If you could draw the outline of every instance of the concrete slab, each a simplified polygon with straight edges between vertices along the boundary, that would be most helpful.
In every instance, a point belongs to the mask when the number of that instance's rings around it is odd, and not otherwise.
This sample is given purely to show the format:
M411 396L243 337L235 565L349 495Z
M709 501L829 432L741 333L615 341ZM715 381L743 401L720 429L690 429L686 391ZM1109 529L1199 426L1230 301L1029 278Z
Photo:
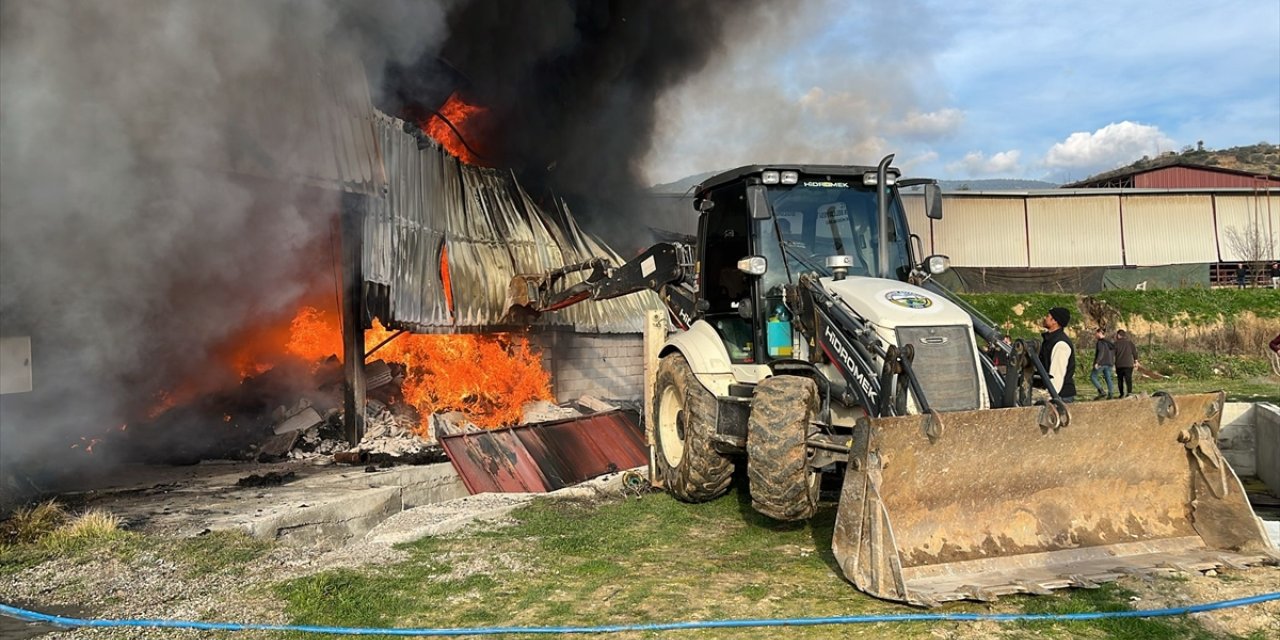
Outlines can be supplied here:
M1229 402L1225 404L1217 443L1225 458L1238 475L1246 476L1257 475L1255 414L1257 413L1253 403L1243 402Z
M448 463L417 466L399 466L366 473L363 467L316 466L299 461L269 464L251 463L200 464L189 467L133 467L120 472L118 485L69 496L74 501L78 496L85 505L105 508L125 519L130 527L172 535L190 536L216 530L243 530L255 536L302 545L339 545L361 537L385 519L407 508L467 496L466 488ZM239 486L240 479L271 473L289 478L277 486Z
M1280 497L1280 407L1269 403L1257 403L1254 414L1256 446L1256 474L1266 485L1273 496Z

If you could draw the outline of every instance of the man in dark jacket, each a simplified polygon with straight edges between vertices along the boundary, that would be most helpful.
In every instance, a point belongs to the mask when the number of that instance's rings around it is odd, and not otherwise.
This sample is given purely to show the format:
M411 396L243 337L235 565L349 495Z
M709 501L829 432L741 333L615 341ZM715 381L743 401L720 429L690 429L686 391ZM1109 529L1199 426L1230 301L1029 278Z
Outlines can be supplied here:
M1133 380L1132 376L1134 368L1138 365L1136 345L1130 339L1125 330L1118 330L1116 334L1115 349L1115 363L1120 397L1123 398L1133 393Z
M1070 311L1061 307L1056 307L1049 310L1042 322L1046 330L1042 335L1042 342L1039 355L1040 359L1050 376L1050 380L1046 381L1046 387L1051 386L1065 402L1073 402L1076 395L1074 379L1075 367L1074 345L1064 330L1070 319Z
M1103 398L1110 399L1114 397L1115 346L1112 342L1106 339L1105 331L1100 327L1095 330L1095 351L1093 369L1090 375L1091 382L1097 391L1097 396L1093 399L1098 400ZM1099 381L1100 376L1105 379L1107 387L1105 394Z

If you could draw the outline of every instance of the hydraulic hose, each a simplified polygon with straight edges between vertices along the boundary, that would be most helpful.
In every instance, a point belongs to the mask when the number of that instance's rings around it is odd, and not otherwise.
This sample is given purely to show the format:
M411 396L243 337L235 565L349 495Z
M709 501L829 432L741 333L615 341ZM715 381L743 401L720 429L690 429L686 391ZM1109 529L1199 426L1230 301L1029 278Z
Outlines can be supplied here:
M206 622L174 620L138 619L84 619L49 615L0 603L0 613L27 621L47 623L63 627L119 628L171 628L216 631L284 631L341 635L442 636L522 634L589 634L696 629L803 626L879 623L925 622L947 621L968 622L1088 621L1113 618L1147 618L1177 616L1245 606L1280 600L1280 592L1272 592L1244 598L1162 609L1053 614L1009 613L915 613L772 619L739 619L585 626L538 627L412 628L375 628Z

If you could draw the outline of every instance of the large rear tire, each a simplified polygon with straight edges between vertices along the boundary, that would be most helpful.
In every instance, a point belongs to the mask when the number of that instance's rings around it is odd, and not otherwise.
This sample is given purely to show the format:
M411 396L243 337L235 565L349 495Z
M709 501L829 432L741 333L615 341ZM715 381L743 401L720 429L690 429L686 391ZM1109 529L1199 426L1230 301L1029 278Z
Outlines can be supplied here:
M766 379L756 386L748 424L747 441L747 467L752 505L758 512L776 520L789 521L805 520L813 516L817 509L821 477L809 466L806 439L818 402L817 386L812 379L798 376L778 375Z
M692 503L709 501L726 493L732 477L733 462L714 448L712 438L715 428L716 409L714 396L699 383L683 355L673 353L661 358L657 372L653 407L655 424L654 435L656 444L655 467L668 492L679 500Z

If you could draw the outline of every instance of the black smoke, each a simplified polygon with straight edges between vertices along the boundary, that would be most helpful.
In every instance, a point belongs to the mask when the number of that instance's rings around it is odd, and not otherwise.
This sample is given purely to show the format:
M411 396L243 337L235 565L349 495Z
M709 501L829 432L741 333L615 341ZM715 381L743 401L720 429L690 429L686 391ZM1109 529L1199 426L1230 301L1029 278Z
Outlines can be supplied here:
M577 217L626 254L647 245L644 208L637 196L643 188L640 165L650 147L657 122L657 98L701 69L725 48L729 38L748 36L740 30L758 4L754 2L676 0L664 2L576 0L500 0L461 4L447 14L447 36L437 55L425 55L412 65L390 64L384 79L385 108L410 119L420 119L425 110L435 109L456 89L470 102L489 109L476 140L468 140L489 166L513 169L536 197L554 194L569 201Z

